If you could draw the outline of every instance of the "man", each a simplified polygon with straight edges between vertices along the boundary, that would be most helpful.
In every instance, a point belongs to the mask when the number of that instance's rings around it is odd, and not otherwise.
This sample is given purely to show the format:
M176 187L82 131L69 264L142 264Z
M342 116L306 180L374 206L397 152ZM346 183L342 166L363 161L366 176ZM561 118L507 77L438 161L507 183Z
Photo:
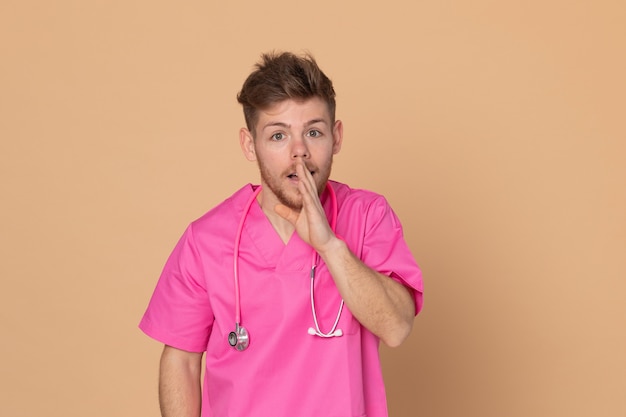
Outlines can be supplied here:
M340 151L343 138L343 123L335 118L335 93L331 82L311 57L285 53L264 55L237 97L242 104L247 128L240 129L240 144L245 157L259 164L261 186L247 185L199 219L191 223L168 260L140 326L144 332L166 345L161 357L159 391L162 416L291 416L387 416L387 408L378 352L379 340L393 347L405 341L422 304L422 276L403 238L401 224L382 196L329 180L333 156ZM204 383L201 387L202 356L206 353Z

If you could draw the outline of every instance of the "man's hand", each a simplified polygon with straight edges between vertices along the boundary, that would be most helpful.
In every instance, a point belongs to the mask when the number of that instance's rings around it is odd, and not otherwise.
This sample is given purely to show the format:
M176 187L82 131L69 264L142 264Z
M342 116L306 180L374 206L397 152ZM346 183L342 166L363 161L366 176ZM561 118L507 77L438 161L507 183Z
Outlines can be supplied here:
M304 161L301 158L296 165L296 172L298 176L298 189L302 197L302 210L298 212L283 205L278 205L274 208L276 213L294 225L296 231L300 238L311 246L319 253L325 252L336 237L329 224L318 194L317 186L313 177L305 165Z

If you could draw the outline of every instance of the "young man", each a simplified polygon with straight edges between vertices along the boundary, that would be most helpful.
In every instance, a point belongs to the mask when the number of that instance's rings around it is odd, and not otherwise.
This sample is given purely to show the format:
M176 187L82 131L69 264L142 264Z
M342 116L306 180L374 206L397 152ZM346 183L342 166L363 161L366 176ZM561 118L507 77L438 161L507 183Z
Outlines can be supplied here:
M237 97L243 108L247 127L240 130L240 144L245 157L259 164L261 186L247 185L189 226L167 262L140 327L147 334L166 345L161 356L159 394L163 417L281 416L388 416L378 351L379 341L395 347L405 340L422 305L422 276L403 238L400 222L382 196L329 180L333 156L340 151L343 138L343 123L335 118L335 93L331 82L311 57L287 53L264 55ZM204 384L200 383L202 357L206 352Z

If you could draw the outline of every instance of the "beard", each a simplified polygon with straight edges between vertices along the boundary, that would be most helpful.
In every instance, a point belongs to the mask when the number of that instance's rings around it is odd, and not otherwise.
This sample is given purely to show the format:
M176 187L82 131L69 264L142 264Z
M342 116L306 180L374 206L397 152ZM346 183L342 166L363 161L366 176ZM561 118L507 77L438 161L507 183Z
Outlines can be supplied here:
M298 189L289 182L288 175L295 172L295 166L279 175L272 174L269 169L260 158L257 158L260 173L262 181L267 188L274 194L280 203L295 211L301 211L302 207L302 197ZM315 173L313 177L316 185L318 196L320 196L325 188L331 172L332 162L332 155L327 164L319 168L307 166L307 170L313 170Z

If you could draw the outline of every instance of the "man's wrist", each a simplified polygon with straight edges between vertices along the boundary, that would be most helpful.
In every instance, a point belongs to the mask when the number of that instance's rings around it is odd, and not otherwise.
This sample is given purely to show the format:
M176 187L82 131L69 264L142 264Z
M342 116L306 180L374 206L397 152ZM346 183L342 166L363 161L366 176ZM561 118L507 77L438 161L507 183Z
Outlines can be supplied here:
M338 254L345 250L347 250L347 246L345 242L341 238L337 236L333 236L318 252L322 258L322 259L326 260L330 256Z

